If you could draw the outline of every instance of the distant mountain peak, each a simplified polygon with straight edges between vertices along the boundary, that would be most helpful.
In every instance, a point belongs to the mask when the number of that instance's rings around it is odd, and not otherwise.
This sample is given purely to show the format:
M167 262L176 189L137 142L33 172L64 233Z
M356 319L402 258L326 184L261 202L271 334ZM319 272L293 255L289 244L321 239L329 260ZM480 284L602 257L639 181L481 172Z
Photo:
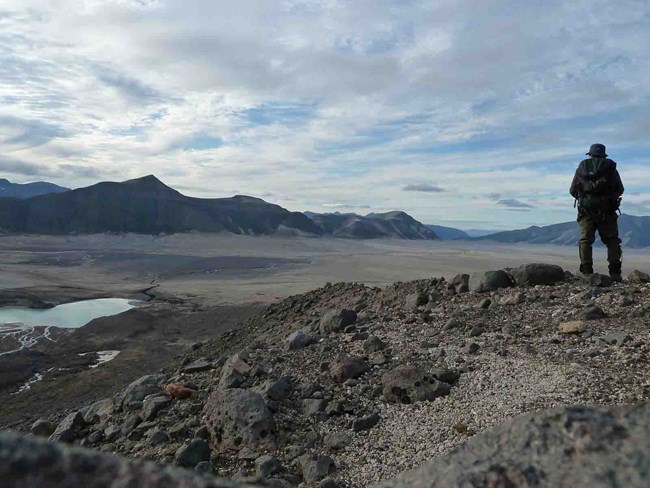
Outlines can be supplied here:
M66 192L70 189L50 183L40 181L22 184L12 182L4 178L0 178L0 197L4 197L24 199L45 194Z

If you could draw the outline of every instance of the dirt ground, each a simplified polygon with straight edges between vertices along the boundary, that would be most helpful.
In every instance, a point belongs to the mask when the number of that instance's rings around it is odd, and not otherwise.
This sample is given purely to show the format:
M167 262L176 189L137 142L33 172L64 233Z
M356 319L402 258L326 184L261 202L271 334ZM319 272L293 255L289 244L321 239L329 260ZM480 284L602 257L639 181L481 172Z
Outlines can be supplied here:
M567 247L464 242L351 240L187 234L162 237L98 235L88 236L0 236L0 305L45 306L90 298L113 297L152 299L143 306L116 316L96 319L80 329L55 335L56 342L42 341L30 349L0 357L0 392L5 399L0 407L0 426L24 427L44 413L69 407L108 396L138 377L159 370L198 341L218 337L271 302L334 282L362 282L368 285L382 286L395 282L442 276L450 278L459 273L508 267L533 262L550 262L574 271L577 266L577 249ZM642 250L626 252L624 271L648 267L647 253ZM96 368L88 368L97 357L97 351L120 350L116 358ZM596 251L597 270L606 271L604 249ZM15 392L37 374L44 377L20 393Z

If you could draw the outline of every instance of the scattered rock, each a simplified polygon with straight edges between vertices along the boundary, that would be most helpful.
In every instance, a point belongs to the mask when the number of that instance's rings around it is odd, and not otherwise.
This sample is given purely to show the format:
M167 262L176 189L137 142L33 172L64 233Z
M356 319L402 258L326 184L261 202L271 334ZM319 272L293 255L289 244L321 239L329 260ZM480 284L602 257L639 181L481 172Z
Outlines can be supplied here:
M306 333L300 330L294 332L287 337L285 341L285 345L287 350L295 350L303 348L308 346L317 342L314 336L310 334Z
M358 378L370 369L369 365L363 358L356 356L347 356L345 357L341 357L331 363L329 370L330 376L334 382L341 383L349 379Z
M258 390L264 397L274 401L281 401L285 399L289 396L293 389L289 377L282 377L276 381L270 380L266 381Z
M553 285L565 280L565 272L560 266L540 263L532 263L523 265L511 271L511 275L513 276L515 283L519 286Z
M39 419L33 423L30 429L30 433L35 436L42 437L48 437L52 435L56 428L56 425L53 423L43 419Z
M252 391L243 389L227 389L214 391L208 399L203 411L206 424L210 431L210 436L214 447L218 449L240 449L244 447L277 449L277 435L273 416L268 408L261 395Z
M321 319L319 327L321 334L327 334L340 331L347 326L355 323L357 319L357 313L352 310L346 309L338 309L334 310L331 310L324 315Z
M195 389L189 388L177 383L172 383L166 385L164 389L165 394L175 399L185 399L189 398L196 393Z
M505 296L498 302L502 305L516 305L521 304L525 302L525 294L521 292L515 292L515 293Z
M99 422L109 417L113 413L114 405L114 398L107 398L94 403L88 408L84 414L84 421L88 424L94 424Z
M583 332L586 330L586 326L583 321L567 321L559 324L559 332L563 334L578 334Z
M274 475L281 473L284 469L281 462L276 458L272 456L268 455L264 455L255 459L255 466L257 475L263 478L267 478Z
M482 309L487 309L491 306L492 302L493 301L489 298L485 298L480 301L477 307L477 308Z
M382 350L386 348L386 343L381 340L381 339L374 335L370 335L364 342L364 350L367 354L371 354Z
M214 364L206 359L198 359L185 366L181 370L182 372L189 374L207 371L214 368Z
M448 384L454 384L460 378L461 374L459 371L452 370L445 368L437 368L432 371L432 375L438 380Z
M303 478L306 483L311 483L318 482L334 472L336 468L334 461L329 456L319 455L312 455L306 454L298 458L299 464Z
M207 442L203 439L196 438L191 440L188 444L182 446L175 452L175 461L180 466L194 468L199 463L203 461L208 461L210 458L210 448Z
M120 433L122 436L126 436L130 434L143 420L139 415L135 414L130 414L126 419L122 425L120 429Z
M501 288L507 288L513 285L511 277L503 270L498 271L476 272L470 275L469 280L469 290L476 292L486 292L495 291Z
M160 378L155 375L146 375L131 383L125 390L123 395L122 404L126 406L133 402L142 402L146 396L152 394L161 392L158 383Z
M405 308L409 310L416 310L420 306L426 305L428 302L428 296L424 293L420 292L416 292L408 295L405 300Z
M596 320L605 318L607 316L603 310L598 306L594 304L588 306L581 310L579 314L579 318L583 320Z
M380 421L380 417L378 413L374 412L372 414L355 419L352 424L352 428L355 432L359 432L371 429L373 427Z
M468 343L466 343L463 349L465 353L470 354L475 354L479 351L480 347L479 344L472 342Z
M469 284L470 274L459 274L454 277L450 283L450 288L454 290L457 294L468 292L469 290Z
M640 283L638 284L650 283L650 274L635 269L628 275L627 280L632 283Z
M352 438L348 435L344 433L333 433L325 435L324 440L324 445L328 448L334 450L341 450L348 446L352 442Z
M144 399L143 404L142 415L145 421L149 421L155 419L158 415L158 413L171 405L172 401L169 397L158 395L149 395Z
M481 335L484 333L484 329L482 327L478 326L473 326L469 333L470 338L471 337L476 337Z
M449 395L450 391L449 385L437 380L416 367L411 365L400 365L382 376L383 391L383 396L386 401L392 403L403 403L408 404L423 401L430 401L441 396Z
M154 429L148 436L148 440L150 445L155 446L161 445L166 443L170 441L170 436L165 432L159 429Z
M49 437L50 442L58 442L71 443L76 439L79 432L84 428L86 424L81 413L79 412L73 412L63 419L63 420L56 428L53 433Z
M618 332L613 332L606 335L601 339L606 343L618 346L622 346L623 345L631 340L631 336L625 331L616 331Z

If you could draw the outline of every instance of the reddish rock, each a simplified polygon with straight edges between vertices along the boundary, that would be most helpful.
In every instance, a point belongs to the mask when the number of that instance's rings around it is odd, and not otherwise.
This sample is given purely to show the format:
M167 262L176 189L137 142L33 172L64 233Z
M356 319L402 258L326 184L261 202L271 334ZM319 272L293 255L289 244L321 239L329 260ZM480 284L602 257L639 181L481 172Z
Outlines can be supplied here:
M193 395L195 391L189 388L185 387L180 384L175 383L171 383L166 385L164 389L165 394L173 398L178 399L184 399L188 398Z

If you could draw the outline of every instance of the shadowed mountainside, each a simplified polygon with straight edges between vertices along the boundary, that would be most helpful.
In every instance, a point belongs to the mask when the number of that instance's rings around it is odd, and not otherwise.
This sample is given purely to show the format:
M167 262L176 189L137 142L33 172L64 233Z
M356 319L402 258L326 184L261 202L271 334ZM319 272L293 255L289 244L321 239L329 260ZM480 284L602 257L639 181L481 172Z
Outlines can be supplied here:
M60 193L69 191L70 189L50 183L41 181L23 184L13 183L6 179L0 178L0 198L29 198L45 194L54 193Z
M360 238L437 239L437 234L405 213L397 211L363 217L352 215L315 215L311 218L301 212L291 212L279 206L254 197L242 196L208 199L188 197L164 184L151 175L123 182L104 182L85 188L22 199L14 198L0 198L0 230L11 233L62 234L129 233L153 234L187 232L228 232L240 235L268 235L273 234L319 236L327 234L337 237Z
M282 226L289 227L309 234L322 235L322 230L309 219L300 213L293 213L277 205L270 204L260 199L244 196L235 196L231 198L203 199L188 197L165 185L153 175L119 183L105 182L64 193L38 196L24 200L14 199L0 199L0 227L6 231L43 234L94 233L112 232L119 233L129 232L150 234L184 232L190 231L211 232L229 231L235 234L272 234Z

